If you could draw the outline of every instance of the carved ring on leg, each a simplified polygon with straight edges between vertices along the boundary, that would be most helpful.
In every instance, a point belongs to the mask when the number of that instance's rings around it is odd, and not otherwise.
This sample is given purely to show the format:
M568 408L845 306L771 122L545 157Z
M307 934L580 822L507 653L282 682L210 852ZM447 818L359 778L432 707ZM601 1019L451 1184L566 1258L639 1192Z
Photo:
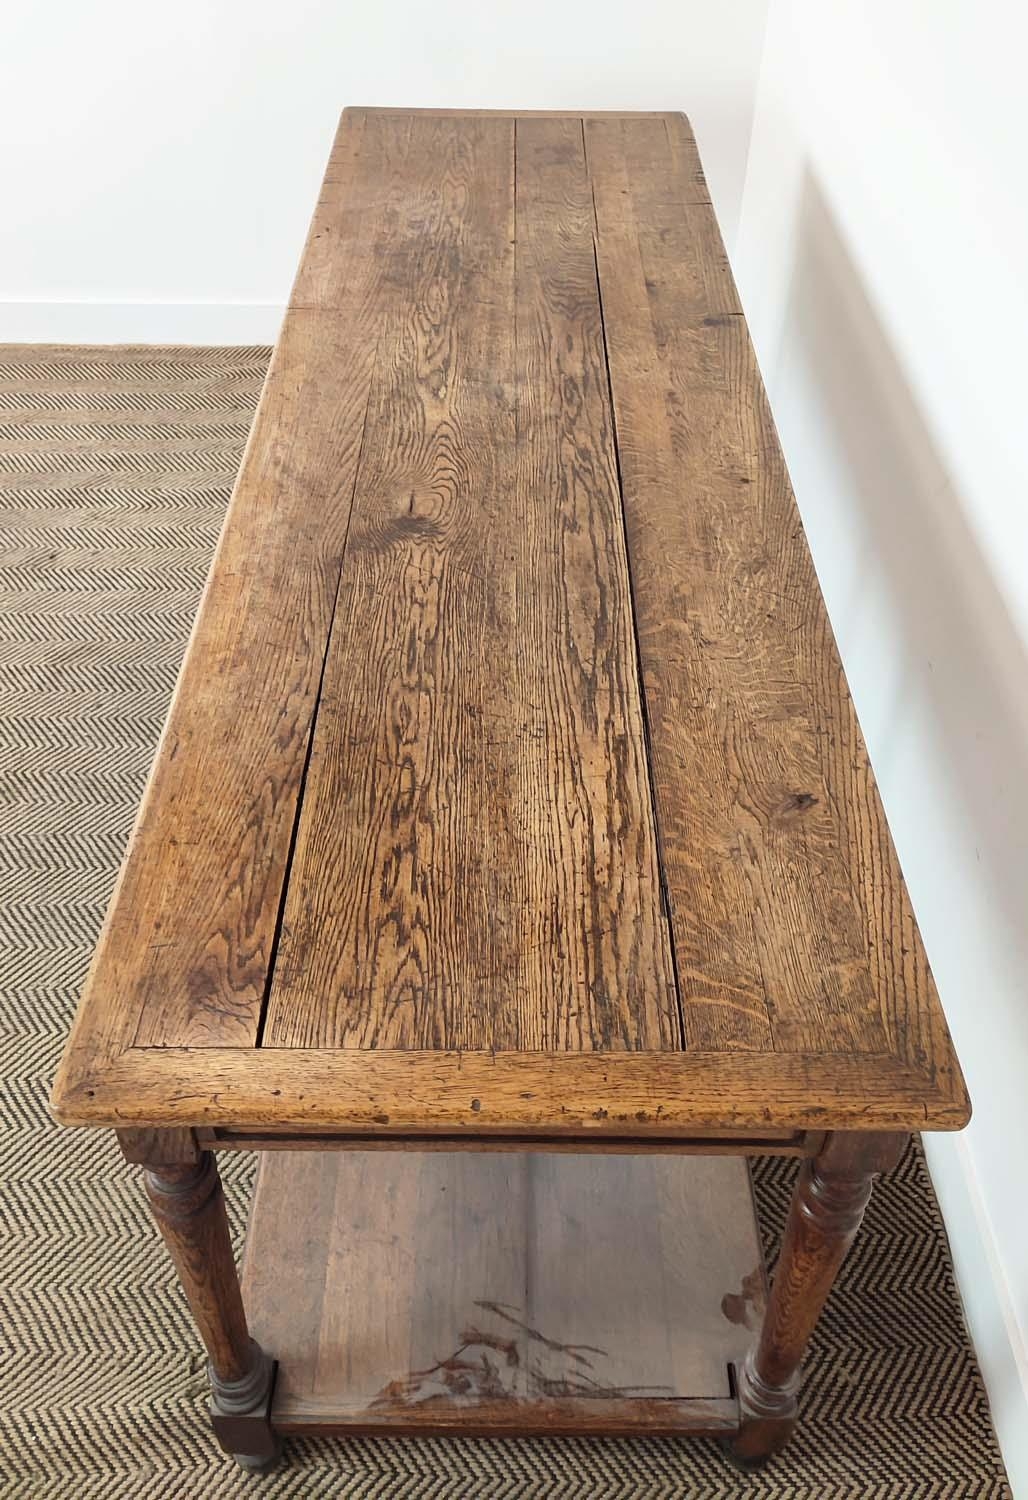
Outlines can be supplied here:
M751 1350L737 1373L740 1433L727 1450L738 1467L748 1470L760 1468L774 1454L785 1447L797 1423L800 1374L798 1369L782 1385L770 1385L756 1369L755 1351Z

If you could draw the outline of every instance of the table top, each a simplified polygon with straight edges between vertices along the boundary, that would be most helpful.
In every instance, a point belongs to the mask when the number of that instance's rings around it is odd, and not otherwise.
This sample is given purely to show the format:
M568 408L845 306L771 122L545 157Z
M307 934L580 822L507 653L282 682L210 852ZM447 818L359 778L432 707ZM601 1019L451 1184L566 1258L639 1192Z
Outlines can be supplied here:
M345 110L283 326L160 746L53 1096L56 1114L69 1123L640 1137L710 1131L962 1126L968 1103L844 678L690 129L680 114L535 114Z

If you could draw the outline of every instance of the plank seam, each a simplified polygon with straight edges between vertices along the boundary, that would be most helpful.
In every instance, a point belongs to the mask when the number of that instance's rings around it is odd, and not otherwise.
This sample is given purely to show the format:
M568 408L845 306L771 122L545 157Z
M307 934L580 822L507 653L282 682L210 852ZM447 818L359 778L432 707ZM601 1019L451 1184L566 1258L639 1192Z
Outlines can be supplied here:
M598 257L598 215L583 118L581 122L583 154L593 207L593 231L592 240L594 271L607 390L613 452L617 478L620 521L624 543L637 685L642 725L644 750L656 849L661 903L671 960L680 1050L687 1051L686 1029L671 903L666 870L653 761L651 728L642 665L642 653L635 607L635 590L628 525L625 510L625 494L606 325Z
M363 456L368 417L378 364L381 341L381 327L370 372L346 527L342 543L331 611L298 790L292 828L285 863L279 901L254 1044L255 1049L262 1047L295 854L305 801L306 789L337 613L339 597Z

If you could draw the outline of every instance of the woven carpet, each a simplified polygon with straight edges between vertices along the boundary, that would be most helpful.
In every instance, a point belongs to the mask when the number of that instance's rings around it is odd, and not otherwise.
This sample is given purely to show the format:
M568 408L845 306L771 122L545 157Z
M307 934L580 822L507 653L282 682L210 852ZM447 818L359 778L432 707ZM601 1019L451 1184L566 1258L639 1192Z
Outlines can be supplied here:
M23 1497L329 1497L668 1497L780 1500L1009 1497L983 1389L961 1318L944 1234L920 1152L913 1146L899 1171L880 1187L810 1354L803 1423L789 1452L754 1476L739 1475L711 1444L682 1441L319 1440L293 1444L275 1474L250 1478L218 1453L205 1417L203 1363L183 1300L146 1211L139 1184L105 1132L57 1130L47 1117L47 1092L144 781L266 368L268 350L22 348L0 348L0 1060L4 1069L0 1118L0 1495ZM778 1240L794 1165L766 1160L756 1165L758 1206L769 1249ZM230 1157L224 1169L238 1232L253 1163Z

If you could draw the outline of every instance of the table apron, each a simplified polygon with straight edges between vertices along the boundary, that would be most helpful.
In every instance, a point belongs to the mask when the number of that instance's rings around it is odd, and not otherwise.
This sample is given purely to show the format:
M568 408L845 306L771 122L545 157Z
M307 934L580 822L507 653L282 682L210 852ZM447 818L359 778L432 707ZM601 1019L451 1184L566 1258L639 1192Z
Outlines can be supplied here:
M309 1132L262 1130L218 1126L198 1128L194 1133L200 1148L208 1150L342 1150L558 1152L578 1154L618 1154L769 1155L808 1157L818 1154L825 1137L824 1131L771 1131L763 1133L691 1132L687 1135L552 1135L509 1132L471 1135L464 1133Z

